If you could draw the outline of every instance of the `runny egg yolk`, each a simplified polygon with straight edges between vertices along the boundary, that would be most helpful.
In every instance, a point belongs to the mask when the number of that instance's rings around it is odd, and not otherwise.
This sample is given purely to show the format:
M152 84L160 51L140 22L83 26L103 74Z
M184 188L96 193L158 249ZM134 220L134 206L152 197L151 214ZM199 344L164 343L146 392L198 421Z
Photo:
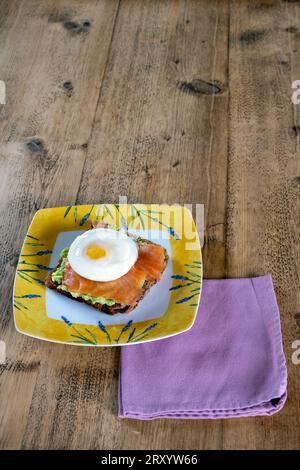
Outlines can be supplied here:
M88 246L85 253L87 257L93 260L97 260L105 257L106 255L106 250L102 247L98 245L92 244Z

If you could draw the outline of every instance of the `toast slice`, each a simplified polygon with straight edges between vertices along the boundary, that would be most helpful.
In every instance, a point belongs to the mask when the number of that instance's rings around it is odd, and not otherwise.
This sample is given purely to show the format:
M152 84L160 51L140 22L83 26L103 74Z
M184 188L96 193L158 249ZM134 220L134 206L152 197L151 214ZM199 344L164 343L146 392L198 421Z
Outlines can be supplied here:
M161 248L161 254L162 258L161 263L161 270L155 278L145 273L145 278L142 285L134 299L128 304L120 301L119 299L98 297L93 299L88 292L84 293L78 292L70 292L63 283L63 273L66 268L67 258L67 250L63 250L62 255L58 263L52 271L47 276L45 283L48 288L56 290L59 293L80 302L82 302L95 308L102 312L112 315L119 313L127 313L133 310L137 306L144 296L151 288L155 284L159 281L167 265L168 259L167 251L159 245L141 237L136 237L135 235L128 233L128 236L132 237L139 246L139 253L144 252L154 246ZM97 222L93 222L91 228L111 228L109 225ZM62 282L58 281L56 275L59 271L62 275ZM107 283L98 283L101 284L105 284L109 291L109 282ZM128 274L128 273L118 279L125 278Z

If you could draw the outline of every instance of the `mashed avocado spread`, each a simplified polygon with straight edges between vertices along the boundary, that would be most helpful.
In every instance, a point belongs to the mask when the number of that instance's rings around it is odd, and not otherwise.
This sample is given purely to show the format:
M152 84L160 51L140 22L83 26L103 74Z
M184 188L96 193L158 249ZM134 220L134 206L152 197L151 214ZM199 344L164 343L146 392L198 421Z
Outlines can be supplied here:
M68 252L68 248L64 248L61 253L61 265L51 274L52 281L58 284L58 289L69 292L74 298L81 298L87 301L89 301L95 304L109 305L110 306L115 304L115 301L112 299L106 299L102 297L93 297L89 295L76 292L71 292L63 283L63 276L64 270L66 266Z

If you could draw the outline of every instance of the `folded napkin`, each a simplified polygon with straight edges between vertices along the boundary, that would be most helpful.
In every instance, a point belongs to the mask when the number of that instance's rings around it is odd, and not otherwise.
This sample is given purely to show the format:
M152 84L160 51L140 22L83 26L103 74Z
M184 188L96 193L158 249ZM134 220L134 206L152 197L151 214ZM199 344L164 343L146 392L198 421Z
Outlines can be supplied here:
M119 384L119 417L141 419L170 418L224 418L248 416L271 415L282 408L286 400L287 374L281 334L279 313L272 282L271 276L245 279L204 280L200 305L194 325L189 331L167 339L141 344L122 347Z

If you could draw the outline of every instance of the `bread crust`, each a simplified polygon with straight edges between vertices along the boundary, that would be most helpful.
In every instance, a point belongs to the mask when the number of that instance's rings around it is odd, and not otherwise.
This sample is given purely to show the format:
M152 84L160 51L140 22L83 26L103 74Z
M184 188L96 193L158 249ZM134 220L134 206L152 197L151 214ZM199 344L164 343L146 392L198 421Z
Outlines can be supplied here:
M101 304L99 303L95 304L88 300L79 297L75 299L69 292L58 289L59 285L55 283L52 279L52 275L57 269L60 265L62 261L62 258L60 258L59 262L47 276L45 280L45 285L49 288L55 290L60 294L64 295L72 299L72 300L84 303L102 312L110 315L114 315L118 313L122 313L123 314L131 312L136 307L146 294L157 281L148 281L146 280L143 286L140 297L136 301L134 304L128 305L115 304L110 306L106 304ZM131 234L127 234L130 236L143 242L155 245L157 243L154 243L141 237L136 237ZM164 272L168 262L168 255L166 249L164 248L165 257L164 262L163 268L161 274Z

